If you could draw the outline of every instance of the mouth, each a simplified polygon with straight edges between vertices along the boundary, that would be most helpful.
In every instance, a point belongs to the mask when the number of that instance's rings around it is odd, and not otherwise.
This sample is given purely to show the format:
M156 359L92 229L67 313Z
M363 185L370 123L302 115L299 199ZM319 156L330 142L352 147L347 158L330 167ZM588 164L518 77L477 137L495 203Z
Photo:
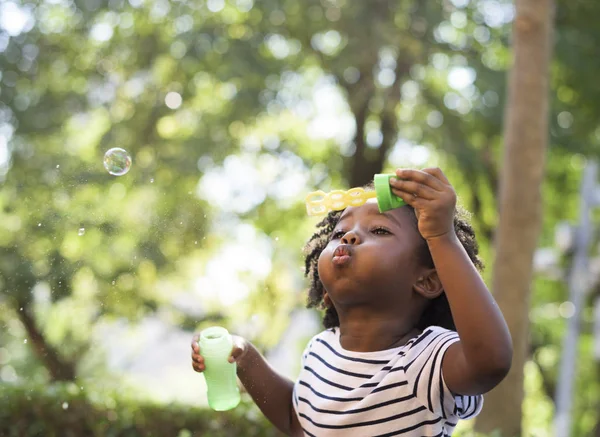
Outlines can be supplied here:
M339 245L334 251L332 260L334 264L339 266L344 265L350 262L351 254L352 250L349 245Z

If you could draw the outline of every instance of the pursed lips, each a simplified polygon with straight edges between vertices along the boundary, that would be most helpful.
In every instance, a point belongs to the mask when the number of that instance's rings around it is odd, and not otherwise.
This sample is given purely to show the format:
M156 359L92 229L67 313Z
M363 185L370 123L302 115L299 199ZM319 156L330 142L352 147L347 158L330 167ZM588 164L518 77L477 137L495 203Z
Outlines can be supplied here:
M337 247L334 251L332 259L333 264L339 266L345 265L350 262L352 251L352 247L346 244L342 244Z
M351 256L351 246L350 246L346 244L341 244L334 250L333 257L344 256Z

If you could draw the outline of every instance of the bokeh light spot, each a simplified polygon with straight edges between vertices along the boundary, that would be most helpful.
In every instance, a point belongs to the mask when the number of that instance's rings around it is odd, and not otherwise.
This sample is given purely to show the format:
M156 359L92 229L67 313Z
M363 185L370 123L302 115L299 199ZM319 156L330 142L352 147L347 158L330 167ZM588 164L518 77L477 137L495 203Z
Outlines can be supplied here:
M175 92L168 92L165 98L165 105L171 109L176 109L180 107L182 103L182 97L179 93Z

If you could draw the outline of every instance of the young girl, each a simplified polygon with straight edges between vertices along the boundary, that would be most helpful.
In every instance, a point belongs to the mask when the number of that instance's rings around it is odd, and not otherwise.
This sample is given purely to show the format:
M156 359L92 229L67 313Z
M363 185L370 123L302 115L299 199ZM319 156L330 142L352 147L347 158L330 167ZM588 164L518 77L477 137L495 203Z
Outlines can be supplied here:
M474 417L481 410L483 394L497 385L509 371L512 357L512 342L503 317L476 269L482 267L472 227L456 214L456 194L440 169L409 170L400 168L390 182L393 193L402 198L408 205L380 214L375 201L330 214L318 224L318 230L307 243L306 273L310 278L309 307L318 306L325 310L324 325L327 329L311 339L302 356L302 370L296 383L276 373L250 342L236 336L230 362L237 362L238 376L248 392L267 418L288 436L372 436L437 437L450 436L459 419ZM205 367L195 336L192 345L193 368L200 373Z

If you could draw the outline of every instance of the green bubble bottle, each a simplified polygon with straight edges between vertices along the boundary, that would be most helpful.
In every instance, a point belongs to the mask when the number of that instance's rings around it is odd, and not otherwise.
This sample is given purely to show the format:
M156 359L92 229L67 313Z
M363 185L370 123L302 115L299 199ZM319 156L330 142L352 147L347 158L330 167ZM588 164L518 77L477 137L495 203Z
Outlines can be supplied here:
M240 403L240 392L237 384L236 369L236 363L231 363L227 360L231 354L233 346L233 340L226 328L215 326L203 330L200 335L199 343L200 353L203 356L206 368L203 374L206 379L208 403L211 408L216 411L226 411L234 408Z

